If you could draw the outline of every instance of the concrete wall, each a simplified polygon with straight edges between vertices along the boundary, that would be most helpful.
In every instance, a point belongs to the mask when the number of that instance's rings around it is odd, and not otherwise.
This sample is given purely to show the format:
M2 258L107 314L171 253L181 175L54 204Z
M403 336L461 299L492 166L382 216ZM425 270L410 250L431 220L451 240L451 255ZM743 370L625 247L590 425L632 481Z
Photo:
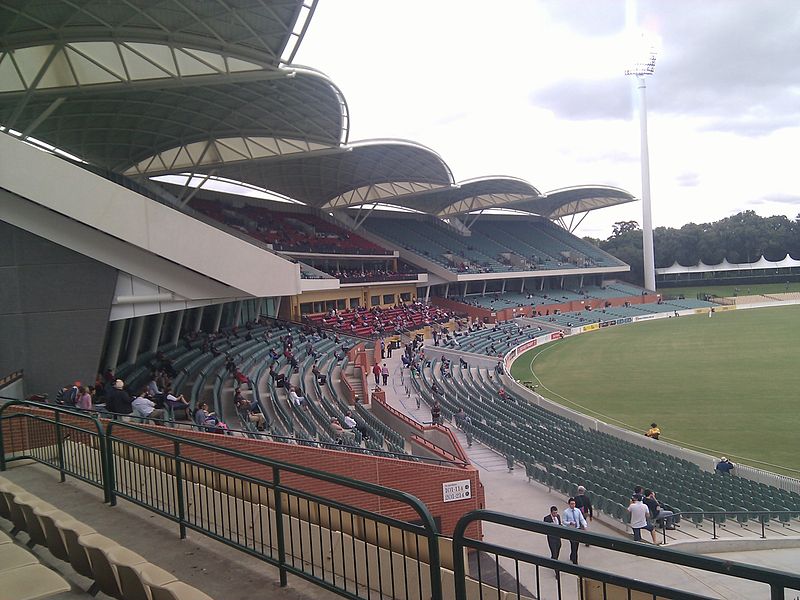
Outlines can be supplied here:
M22 368L25 372L25 393L48 393L53 396L59 387L78 379L85 382L93 382L102 351L117 274L115 269L4 222L0 222L0 302L0 373L7 373Z

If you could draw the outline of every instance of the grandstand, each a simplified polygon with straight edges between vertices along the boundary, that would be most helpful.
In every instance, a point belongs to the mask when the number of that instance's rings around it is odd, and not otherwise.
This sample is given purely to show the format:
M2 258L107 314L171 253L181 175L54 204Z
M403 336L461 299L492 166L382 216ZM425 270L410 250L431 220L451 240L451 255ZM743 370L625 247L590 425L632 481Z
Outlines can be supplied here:
M703 468L655 451L637 460L632 444L542 409L523 390L504 380L513 402L498 404L500 376L478 366L447 366L423 355L435 330L442 349L468 360L508 361L521 349L590 327L685 310L708 310L705 301L663 300L657 293L615 281L630 267L563 228L564 218L636 200L629 191L593 184L542 193L530 183L507 175L457 181L443 156L411 140L349 140L349 110L343 92L323 73L291 62L313 11L302 1L215 4L203 0L77 4L47 0L14 9L1 8L0 47L0 230L3 246L0 374L11 374L1 390L5 400L50 395L51 402L1 406L3 470L12 462L33 460L98 490L110 505L121 498L188 529L277 567L281 586L289 573L345 597L458 598L486 594L511 595L498 581L483 582L480 566L459 577L467 553L454 550L459 531L479 541L485 529L477 522L458 527L462 516L487 507L479 471L450 427L413 420L386 399L414 393L432 405L440 388L445 419L462 405L473 422L468 432L483 445L524 464L531 478L569 494L578 482L592 484L601 510L617 529L626 529L621 505L631 481L669 472L675 496L666 498L704 523L719 508L745 523L769 514L795 528L798 495L742 478L720 484ZM104 411L101 391L116 388L117 378L134 396L151 383L187 400L162 421ZM83 562L84 574L113 596L158 598L157 584L109 559L106 578ZM15 507L33 501L5 480L0 512L35 541L40 516L20 517ZM76 382L94 382L96 413L53 403L59 390ZM371 369L395 350L411 363L392 375L392 391L368 384ZM705 503L699 490L715 485L731 499L726 507ZM228 425L213 427L191 416L203 402ZM351 413L356 425L352 438L338 435L331 422ZM722 573L719 563L673 557L669 560ZM138 596L112 587L124 579L137 586ZM219 183L243 185L248 194L214 188ZM566 565L564 573L613 580ZM581 540L615 548L600 536ZM632 590L653 590L626 578Z

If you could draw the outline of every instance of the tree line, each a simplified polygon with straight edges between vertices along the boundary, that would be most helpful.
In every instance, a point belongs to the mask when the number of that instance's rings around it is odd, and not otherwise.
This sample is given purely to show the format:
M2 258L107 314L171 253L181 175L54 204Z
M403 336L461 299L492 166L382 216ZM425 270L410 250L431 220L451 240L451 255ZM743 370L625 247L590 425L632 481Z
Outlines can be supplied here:
M658 227L653 231L656 268L668 267L677 262L684 266L696 265L700 261L709 265L716 265L726 259L731 263L747 263L757 261L762 255L769 261L779 261L788 254L800 260L800 214L793 220L783 215L762 217L751 211L745 211L712 223L697 224L689 223L679 228ZM642 231L637 221L621 221L614 224L612 235L607 239L585 238L590 242L630 265L632 271L622 278L640 285L643 281Z

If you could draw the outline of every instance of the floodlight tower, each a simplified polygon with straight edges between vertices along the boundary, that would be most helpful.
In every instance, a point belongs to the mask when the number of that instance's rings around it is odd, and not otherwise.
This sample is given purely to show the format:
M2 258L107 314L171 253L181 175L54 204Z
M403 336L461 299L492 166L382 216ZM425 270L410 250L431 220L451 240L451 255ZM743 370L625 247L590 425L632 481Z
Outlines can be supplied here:
M639 93L640 140L641 144L641 152L640 156L642 185L643 235L643 250L644 284L647 290L656 290L654 257L654 251L650 189L649 156L647 126L646 93L645 77L654 74L656 58L656 52L654 46L647 46L644 52L638 56L630 68L625 70L625 74L635 76Z

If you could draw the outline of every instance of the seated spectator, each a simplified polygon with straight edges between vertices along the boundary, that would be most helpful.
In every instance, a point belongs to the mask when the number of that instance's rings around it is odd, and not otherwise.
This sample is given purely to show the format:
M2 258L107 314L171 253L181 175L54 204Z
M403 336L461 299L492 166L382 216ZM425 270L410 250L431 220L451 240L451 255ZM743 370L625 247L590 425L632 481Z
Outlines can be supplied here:
M133 414L144 419L149 419L166 420L166 414L164 409L156 408L156 404L148 396L147 387L132 401L132 408Z
M355 445L355 435L352 431L344 430L337 417L333 417L330 422L330 429L333 437L339 444L343 443L349 445Z
M359 427L352 415L352 412L348 410L345 414L343 420L343 426L345 430L357 431L361 433L363 439L369 439L366 431L364 427ZM356 396L356 402L358 402L358 396Z
M194 418L195 423L202 429L208 432L217 433L222 433L227 429L227 425L217 418L216 413L208 411L208 404L205 402L201 402L198 407L195 413Z
M289 391L289 398L292 404L297 407L306 407L307 403L306 397L302 396L300 388L290 386Z
M736 465L727 458L723 456L720 461L715 468L716 472L727 475L731 474Z
M182 409L186 410L188 415L189 403L182 394L176 397L172 392L171 388L169 385L164 388L162 395L165 407L174 411L176 409Z

